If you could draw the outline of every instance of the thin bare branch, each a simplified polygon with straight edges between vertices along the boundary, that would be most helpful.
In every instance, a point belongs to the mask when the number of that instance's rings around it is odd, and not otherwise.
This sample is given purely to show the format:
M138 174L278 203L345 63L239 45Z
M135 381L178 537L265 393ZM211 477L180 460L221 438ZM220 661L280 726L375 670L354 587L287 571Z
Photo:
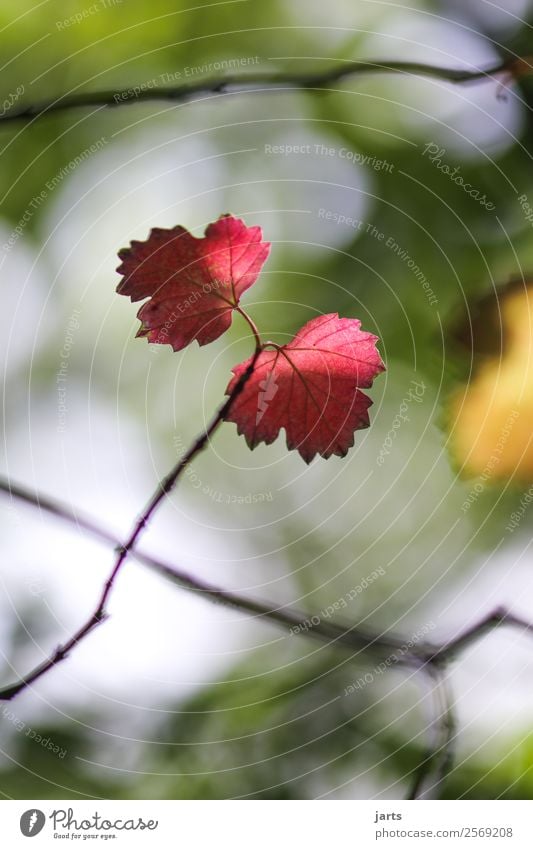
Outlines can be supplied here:
M56 649L52 655L13 685L0 692L0 699L9 700L28 687L67 657L72 649L107 618L106 605L118 574L141 534L162 501L173 488L181 475L190 463L207 445L211 436L223 421L234 401L242 391L252 372L261 349L257 343L255 352L248 367L242 375L229 396L216 413L208 426L174 467L159 483L157 488L143 511L135 523L129 537L125 543L117 547L117 553L114 565L104 585L96 607L84 624L76 631L74 635ZM95 524L88 520L82 524L78 518L77 525L93 533L98 533ZM56 506L50 511L64 518L64 509ZM36 502L43 510L49 500L42 498ZM32 503L31 497L27 492L24 497L24 501ZM108 539L107 534L97 534Z
M227 606L261 619L292 629L313 618L312 614L295 610L286 606L278 606L233 593L197 578L176 567L136 549L130 549L130 555L174 584L209 601ZM398 663L413 665L425 670L434 666L439 668L475 642L497 627L503 625L514 627L522 631L533 632L533 623L529 623L502 608L498 609L456 637L439 646L419 642L407 652L398 652ZM111 531L104 528L94 519L54 499L39 493L34 493L22 486L0 476L0 491L14 498L46 512L89 534L102 542L112 545L122 551L123 547ZM318 625L298 630L300 636L311 636L331 644L337 644L348 647L353 651L373 650L380 653L398 651L406 643L401 636L374 633L349 624L321 620ZM5 691L0 691L0 699L6 698Z
M143 89L141 84L122 90L110 90L63 95L38 103L24 105L17 109L12 109L0 118L0 125L19 121L30 122L39 117L78 108L101 107L115 108L119 106L143 102L169 101L175 103L186 102L206 96L235 95L264 92L302 90L323 90L328 86L358 75L391 73L412 76L421 76L458 84L488 80L512 72L517 60L494 65L482 70L471 71L453 68L444 68L423 63L400 61L347 61L333 66L323 72L293 73L275 73L267 72L252 74L228 75L171 87L152 87ZM522 58L521 63L529 65L529 60Z
M498 607L487 615L479 622L467 629L457 637L444 644L427 656L427 661L434 665L441 665L450 661L457 655L467 649L472 644L502 625L514 627L522 631L533 634L533 624L513 614L504 607Z
M133 548L129 555L174 584L207 600L252 615L258 620L266 620L290 629L295 629L295 633L307 634L329 644L339 643L355 652L370 650L389 654L403 646L403 641L399 638L374 634L350 625L342 625L322 620L311 628L304 630L298 627L307 620L309 614L286 607L281 607L233 593L192 576L184 571ZM84 531L100 541L122 550L116 537L109 531L103 528L94 520L76 511L72 512L68 506L41 494L33 494L27 489L0 476L0 490L14 498L36 507ZM94 623L96 611L75 636L53 654L58 656L56 661L64 659L67 645L69 650L81 639L89 634L103 618ZM18 683L0 692L0 699L11 699L22 689ZM25 677L26 686L42 675L48 669L39 667ZM399 662L412 663L413 659L400 656Z
M254 357L232 392L203 432L173 468L160 482L145 508L136 520L126 541L122 544L96 520L73 511L68 506L0 478L0 490L69 523L117 550L112 570L102 588L96 606L84 624L46 659L21 679L0 691L0 700L9 700L30 686L66 658L75 647L108 618L107 606L117 575L130 555L181 587L213 602L226 605L252 616L318 639L329 645L340 645L356 655L362 651L373 651L387 655L398 652L398 663L412 665L432 678L443 700L442 709L437 718L439 737L435 746L422 761L414 777L409 798L421 798L432 774L436 778L431 789L440 786L451 766L456 728L453 693L449 687L444 667L458 655L496 628L505 625L533 634L533 624L500 607L455 637L440 645L418 643L405 653L403 640L395 635L373 633L361 628L313 616L318 622L311 627L298 628L310 615L287 607L271 605L230 592L198 579L181 570L137 550L136 546L144 529L191 462L207 445L251 375L262 346L257 329L249 317L239 308L254 334L256 345ZM110 108L131 104L163 101L178 104L210 97L293 91L324 92L333 85L361 75L383 73L425 77L444 82L463 84L493 80L514 79L532 72L533 66L529 58L520 58L475 71L439 67L415 62L346 61L333 66L320 73L262 73L224 76L172 87L143 87L142 83L124 90L68 94L8 111L0 120L0 124L26 122L73 109L97 107Z

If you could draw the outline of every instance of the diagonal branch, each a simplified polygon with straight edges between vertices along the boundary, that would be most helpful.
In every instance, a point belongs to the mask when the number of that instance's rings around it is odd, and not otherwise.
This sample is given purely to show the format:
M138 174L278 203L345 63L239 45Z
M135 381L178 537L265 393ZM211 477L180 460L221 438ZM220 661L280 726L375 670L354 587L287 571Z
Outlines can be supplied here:
M107 618L106 605L113 588L117 575L147 524L162 501L173 488L181 475L194 458L202 451L215 431L224 420L232 404L241 392L252 373L256 361L261 351L260 345L256 345L256 350L247 369L243 373L229 396L216 413L208 426L174 467L159 483L154 493L136 522L126 542L118 546L116 559L108 578L104 585L96 607L84 624L64 643L58 647L52 655L16 683L0 692L0 699L10 700L66 658L72 649ZM107 533L100 534L95 524L88 520L82 523L78 520L79 526L110 541ZM51 511L56 515L64 516L64 508L51 504ZM37 504L44 509L47 499L37 499ZM23 500L31 503L33 499L26 493Z
M255 351L250 363L237 382L232 392L213 417L208 426L166 476L161 480L152 496L134 525L131 533L125 544L119 547L115 564L106 584L101 600L100 606L103 611L117 575L120 569L156 510L165 497L171 492L181 475L192 461L205 447L214 433L226 417L231 406L242 391L253 372L254 367L262 348L257 342Z
M499 606L477 623L464 631L457 637L445 643L432 653L427 654L427 661L435 666L445 664L490 632L503 625L515 627L525 632L533 634L533 623L529 622L524 619L513 614L504 607Z
M216 604L222 604L290 629L296 627L309 620L310 615L284 606L280 607L237 594L203 581L165 562L130 547L129 554L141 563L182 588ZM439 670L461 652L496 628L503 625L514 627L533 633L533 625L502 608L499 608L454 638L438 646L423 642L418 643L407 652L398 652L398 663L413 665L425 671L432 669ZM320 619L319 623L305 629L297 629L300 635L312 636L328 643L348 647L353 651L373 650L380 653L398 651L406 642L396 635L374 633L351 625L325 621L319 617L311 617ZM0 476L0 491L50 514L85 532L103 542L115 546L122 552L124 546L120 545L113 533L102 527L96 520L72 510L69 506L40 493L35 493ZM23 688L20 684L0 691L0 699L11 699ZM57 650L64 658L66 644L71 648L80 639L79 635L76 641L71 640ZM43 670L29 680L32 673L25 677L26 686L47 670ZM104 617L100 617L82 636L86 636ZM86 625L94 619L93 615Z
M93 612L76 632L39 665L18 681L0 691L0 700L10 700L64 660L75 647L107 618L106 606L117 576L128 557L132 556L183 588L207 599L295 630L307 615L285 607L277 607L221 589L136 550L138 540L149 521L190 463L206 446L251 375L262 346L255 326L251 323L256 342L256 353L230 395L202 433L176 465L160 482L145 508L136 521L126 542L119 544L113 534L104 529L93 519L75 514L64 505L0 478L0 490L72 524L116 548L116 559ZM27 123L37 118L77 108L101 107L110 108L133 103L163 101L182 103L211 96L302 90L319 91L349 78L371 73L387 73L426 77L456 84L479 82L504 75L516 79L533 71L529 57L496 64L483 70L470 71L437 67L421 63L356 61L338 64L321 73L260 73L248 75L230 75L172 87L143 88L142 84L118 92L113 90L65 95L12 110L0 117L0 125L19 121ZM444 779L452 761L455 724L452 693L448 689L444 667L459 654L493 630L505 624L533 634L533 625L503 608L497 609L449 641L437 646L421 642L407 652L399 651L398 662L412 665L431 676L445 701L440 717L440 739L434 750L428 753L415 774L410 798L419 798L429 777L434 774L436 786ZM327 643L345 647L353 653L370 650L389 654L403 647L402 639L392 635L374 634L360 628L318 618L318 624L298 631Z
M55 98L13 109L0 118L0 125L18 121L29 122L39 117L76 108L100 107L113 107L142 102L167 101L175 103L186 102L202 96L300 90L320 90L331 84L356 76L371 73L393 73L414 76L421 76L458 84L487 80L503 74L514 76L523 75L533 69L527 57L497 64L482 70L471 71L452 68L444 68L423 63L402 61L348 61L333 66L321 73L274 73L266 72L242 75L228 75L177 86L143 88L142 84L122 90L108 90L59 96Z
M316 625L303 631L299 627L309 614L295 610L266 603L228 591L190 575L184 571L134 549L130 549L130 555L171 582L216 604L221 604L290 629L298 629L298 633L305 633L329 644L339 644L355 651L372 650L389 653L400 648L403 644L402 639L373 634L361 629L322 620ZM0 490L21 501L36 507L84 531L100 541L123 550L115 536L91 518L72 511L64 504L41 494L34 494L0 476ZM0 699L10 700L59 661L64 659L75 644L89 634L105 617L96 615L101 607L101 600L96 610L82 628L69 641L58 648L52 657L15 684L0 691ZM399 662L412 662L412 658L408 659L400 655Z
M422 643L417 644L407 653L399 653L398 662L403 665L412 665L432 677L443 698L444 706L437 719L441 738L433 750L427 752L414 775L408 798L420 798L431 775L435 775L434 787L438 787L445 778L453 761L453 742L457 731L453 697L446 679L444 666L472 644L502 625L511 626L533 634L533 624L499 607L490 614L454 638L438 646ZM212 602L225 605L265 620L316 638L329 645L348 649L353 653L372 651L385 655L404 645L402 639L392 635L373 634L358 627L320 620L317 624L303 630L297 626L308 619L309 615L289 608L272 605L233 593L203 581L157 559L130 548L129 553L139 561L175 584ZM72 513L69 507L45 496L33 493L0 477L0 490L19 500L46 511L108 544L117 545L115 537L91 518ZM98 606L95 612L71 639L57 649L51 657L18 682L0 691L0 700L10 700L66 657L71 649L82 639L89 635L107 616Z

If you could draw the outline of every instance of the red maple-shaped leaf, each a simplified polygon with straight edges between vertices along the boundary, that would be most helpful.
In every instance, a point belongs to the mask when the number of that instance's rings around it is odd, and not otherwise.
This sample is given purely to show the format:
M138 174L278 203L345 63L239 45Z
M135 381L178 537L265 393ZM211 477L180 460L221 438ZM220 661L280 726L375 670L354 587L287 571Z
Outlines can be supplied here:
M116 270L125 277L117 288L117 293L131 297L132 302L150 297L137 313L142 325L136 336L146 337L150 343L171 344L175 352L180 350L196 339L201 346L217 339L231 324L233 309L238 306L240 297L255 281L268 255L270 244L262 242L262 232L260 226L248 227L241 220L228 215L224 215L207 227L204 238L196 238L180 225L170 229L153 228L146 242L132 241L130 247L118 252L122 263Z
M230 407L225 419L235 423L252 450L259 442L272 443L278 436L281 428L285 428L288 448L297 450L308 464L317 454L325 458L335 455L344 456L353 444L355 430L369 426L368 408L373 402L360 390L371 386L376 375L385 368L376 347L377 336L360 330L360 320L339 318L337 314L329 314L314 319L307 323L286 346L260 352L252 373ZM229 395L251 362L250 358L233 369L234 376L226 390Z

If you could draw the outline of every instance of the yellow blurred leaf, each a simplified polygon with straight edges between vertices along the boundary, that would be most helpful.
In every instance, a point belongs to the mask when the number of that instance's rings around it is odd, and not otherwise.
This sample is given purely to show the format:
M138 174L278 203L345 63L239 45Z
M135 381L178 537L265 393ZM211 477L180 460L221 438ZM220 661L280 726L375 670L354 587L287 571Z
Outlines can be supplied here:
M486 479L507 479L512 477L525 481L532 481L533 471L533 281L514 281L479 304L477 312L467 324L473 359L473 376L469 383L459 388L452 396L450 416L452 451L465 475L481 475ZM464 327L458 335L464 343L466 332Z

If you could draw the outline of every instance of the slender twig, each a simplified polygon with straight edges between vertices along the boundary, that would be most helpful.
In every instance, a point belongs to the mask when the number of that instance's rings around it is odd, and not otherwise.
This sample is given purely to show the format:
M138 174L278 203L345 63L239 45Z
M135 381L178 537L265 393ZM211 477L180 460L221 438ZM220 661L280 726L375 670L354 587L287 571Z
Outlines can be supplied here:
M64 505L0 479L0 489L17 498L71 523L107 543L116 546L116 559L93 612L82 626L48 658L17 682L0 691L0 700L10 700L66 658L72 649L107 618L106 605L122 566L130 554L184 588L201 594L207 598L287 627L298 628L306 615L286 608L278 608L216 587L135 550L138 540L149 521L191 462L205 447L228 413L232 403L243 389L263 348L256 326L246 313L238 308L251 327L256 345L254 356L233 390L206 428L175 466L159 483L153 495L136 521L126 542L118 545L113 535L91 519L71 513ZM30 122L39 117L76 108L111 107L140 102L170 101L176 103L189 101L197 97L293 90L324 90L327 86L357 75L371 73L394 73L427 77L458 84L490 79L505 73L516 76L531 72L529 59L521 59L519 68L514 60L476 71L442 68L415 62L345 62L330 68L323 73L234 75L173 87L142 88L137 86L124 90L65 95L10 111L0 118L0 123ZM410 798L419 798L429 775L436 771L436 787L449 771L453 755L452 745L455 734L455 720L452 695L447 686L443 665L499 625L510 625L533 633L533 625L499 607L483 620L441 646L419 644L398 659L402 664L413 663L433 677L440 689L444 688L444 708L441 715L442 742L424 759L415 776ZM358 651L373 648L389 652L400 648L402 641L394 636L371 634L359 628L318 619L318 624L299 632Z
M462 652L484 636L502 625L512 626L524 631L533 633L533 624L511 613L504 607L500 606L487 615L479 622L466 630L458 637L446 643L427 656L428 661L435 665L446 663L456 655Z
M425 783L431 774L435 774L435 780L428 790L435 792L445 779L451 769L454 758L454 749L453 745L457 730L453 694L443 666L495 629L503 625L511 626L528 633L533 633L533 624L513 614L503 607L498 607L457 637L440 646L437 650L427 655L428 666L423 668L429 670L434 677L443 702L443 709L440 714L443 741L431 751L426 752L415 775L408 798L416 799L421 797Z
M397 73L405 75L423 76L457 84L479 81L492 78L503 73L512 73L517 60L499 63L482 70L473 71L435 66L423 63L403 61L349 61L338 64L321 73L314 72L302 73L274 73L268 72L240 75L229 75L171 87L152 87L142 88L142 84L121 90L109 90L63 95L34 104L28 104L12 110L0 118L0 124L21 121L29 122L38 117L72 109L98 106L115 107L133 103L158 101L185 102L204 95L240 94L277 91L306 90L320 90L333 83L342 81L353 76L371 73ZM529 59L520 60L530 68Z
M453 742L456 735L456 722L453 695L447 681L443 666L498 626L505 625L518 628L522 631L533 632L533 625L503 608L499 608L454 638L438 646L420 643L398 658L399 664L414 664L420 671L430 675L443 695L444 706L438 717L442 737L433 750L427 752L415 773L408 799L420 798L431 774L435 774L435 780L429 789L433 790L441 785L453 764ZM186 590L192 591L209 601L225 605L290 629L294 633L316 638L331 646L336 646L358 652L371 650L388 653L403 645L402 639L392 635L373 634L358 627L325 621L319 617L319 622L311 628L297 628L311 616L289 608L279 608L220 588L191 576L183 571L130 547L129 553L139 561ZM116 545L116 540L112 533L104 529L92 518L72 512L68 506L40 494L34 494L23 487L0 477L0 490L15 498L47 512L75 526L106 543ZM51 657L18 682L0 691L0 700L10 700L66 657L70 650L104 620L106 615L102 608L102 596L97 610L71 639L57 649ZM121 553L126 546L119 546Z
M281 608L271 603L262 602L233 593L199 579L169 564L145 554L137 549L131 549L130 555L165 578L184 589L193 592L209 601L227 606L291 629L296 633L307 634L330 644L338 643L355 651L372 649L389 653L403 645L402 639L396 637L377 635L349 625L342 625L322 620L311 628L301 629L309 614L285 607ZM19 500L36 507L80 529L106 544L120 547L116 538L111 532L103 528L93 519L70 510L68 506L41 494L34 494L23 487L0 476L0 490ZM22 688L19 682L0 692L0 699L12 699ZM47 671L37 667L39 674L33 677L33 672L24 677L27 686ZM412 662L412 658L399 656L399 663ZM81 638L91 632L91 628L84 631ZM86 625L95 618L94 613Z
M135 523L126 543L118 546L116 560L104 586L96 607L84 624L76 631L74 635L56 649L52 655L13 685L0 692L0 699L10 700L66 658L72 649L107 618L106 605L118 573L159 505L166 496L173 488L181 475L194 458L202 451L215 431L224 420L233 402L242 391L252 372L261 349L257 342L255 352L247 368L240 377L231 393L216 413L207 427L173 468L159 483L154 493L143 511ZM91 522L84 526L87 531L95 528Z
M216 413L207 427L165 477L161 480L152 496L134 525L131 533L124 545L119 548L115 564L106 584L102 600L102 609L104 608L115 579L120 569L156 510L162 501L172 490L180 477L193 460L205 447L214 433L226 417L232 404L240 394L251 375L258 357L261 352L260 340L257 340L254 354L247 368L240 377L231 393Z
M107 618L107 614L100 608L101 601L97 609L83 625L78 630L75 634L64 643L57 647L53 654L17 682L0 691L0 699L8 701L12 699L16 696L23 690L29 687L42 676L66 658L72 649L95 629L99 625Z
M191 591L212 602L226 605L238 610L292 629L315 616L285 607L280 607L239 595L203 581L175 567L136 549L130 549L129 554L144 565L186 590ZM439 646L421 642L406 652L398 653L398 664L413 664L425 671L434 666L438 668L499 625L505 625L533 632L533 625L500 607L491 614L453 639ZM75 511L61 502L40 493L34 493L22 486L0 476L0 491L16 499L46 512L106 543L122 549L113 533L101 526L97 520ZM301 636L313 636L319 639L348 646L353 650L373 649L387 652L396 651L403 646L405 641L396 635L373 633L352 625L321 620L318 624L296 631ZM5 690L0 692L0 699L6 699Z
M111 532L105 529L98 521L94 520L78 510L74 511L64 503L40 492L34 492L20 484L14 482L10 479L0 475L0 491L8 495L13 499L25 503L72 525L101 541L115 547L119 546L119 542Z

